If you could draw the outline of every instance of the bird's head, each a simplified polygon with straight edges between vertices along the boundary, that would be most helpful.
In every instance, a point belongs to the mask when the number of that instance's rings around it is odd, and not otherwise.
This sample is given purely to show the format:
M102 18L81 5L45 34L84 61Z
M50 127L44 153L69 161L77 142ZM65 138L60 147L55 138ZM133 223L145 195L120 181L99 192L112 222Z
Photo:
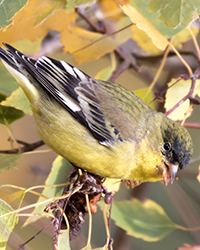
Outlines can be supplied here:
M167 185L171 180L171 184L173 182L176 176L177 172L185 167L186 167L190 160L193 152L193 145L191 137L187 130L177 122L171 120L163 114L159 113L162 115L161 131L163 140L161 147L161 151L163 156L162 165L164 164L165 165L163 173L163 177L164 183Z

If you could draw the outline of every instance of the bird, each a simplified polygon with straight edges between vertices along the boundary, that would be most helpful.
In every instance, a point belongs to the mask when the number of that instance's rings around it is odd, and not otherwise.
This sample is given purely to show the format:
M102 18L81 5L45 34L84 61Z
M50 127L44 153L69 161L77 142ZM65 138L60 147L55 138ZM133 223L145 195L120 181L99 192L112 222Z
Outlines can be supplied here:
M178 171L186 167L190 161L193 151L193 146L191 137L187 130L180 124L170 119L163 113L154 110L140 98L131 91L116 83L108 81L96 80L77 68L63 61L59 61L49 57L41 56L36 60L28 57L10 45L4 43L4 48L0 47L0 58L4 65L17 81L29 100L35 121L38 134L41 139L55 152L68 160L74 166L88 172L107 178L112 178L124 180L132 180L138 182L153 182L160 181L167 185L170 181L172 184L176 177Z

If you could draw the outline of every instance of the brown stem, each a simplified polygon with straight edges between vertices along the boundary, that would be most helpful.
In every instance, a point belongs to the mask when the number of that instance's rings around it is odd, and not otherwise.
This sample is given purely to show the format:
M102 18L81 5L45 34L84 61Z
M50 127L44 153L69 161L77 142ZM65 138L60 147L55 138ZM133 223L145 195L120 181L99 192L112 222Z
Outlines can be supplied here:
M157 55L146 55L148 56L137 54L138 53L133 53L135 58L138 60L146 62L144 61L150 61L155 63L163 58L164 53L161 53ZM197 61L198 58L196 54L192 52L188 51L178 51L181 55L186 56L190 56L194 57ZM172 51L170 51L168 55L168 59L170 57L176 56L176 54Z
M184 102L188 99L192 100L194 99L193 95L195 87L197 77L198 78L200 74L200 65L195 71L193 75L190 76L190 77L192 80L192 82L190 90L188 94L184 97L175 105L168 111L164 114L167 116L171 113L177 108Z
M21 153L23 153L27 152L32 151L41 146L44 145L44 142L41 140L30 144L25 142L19 141L21 140L15 140L20 144L22 144L26 146L19 148L21 149ZM19 153L19 150L17 149L13 149L15 150L0 150L0 153L5 154L14 154Z
M109 81L110 81L114 82L122 73L130 67L133 61L135 62L134 58L131 56L128 57L128 58L124 60L121 64L119 64L115 71L114 71L109 79Z
M101 26L97 24L81 11L80 8L79 9L77 6L76 11L80 17L82 17L94 30L101 33L105 33L105 31L104 27Z
M189 128L191 128L200 129L200 124L198 123L192 123L186 122L188 123L184 123L184 127Z

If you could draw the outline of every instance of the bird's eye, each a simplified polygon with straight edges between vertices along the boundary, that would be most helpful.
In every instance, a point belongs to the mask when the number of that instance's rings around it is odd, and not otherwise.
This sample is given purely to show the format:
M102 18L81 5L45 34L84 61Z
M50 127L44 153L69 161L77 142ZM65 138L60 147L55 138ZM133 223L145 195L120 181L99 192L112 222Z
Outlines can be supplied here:
M171 144L168 142L167 142L163 144L163 149L166 151L170 151L171 149Z

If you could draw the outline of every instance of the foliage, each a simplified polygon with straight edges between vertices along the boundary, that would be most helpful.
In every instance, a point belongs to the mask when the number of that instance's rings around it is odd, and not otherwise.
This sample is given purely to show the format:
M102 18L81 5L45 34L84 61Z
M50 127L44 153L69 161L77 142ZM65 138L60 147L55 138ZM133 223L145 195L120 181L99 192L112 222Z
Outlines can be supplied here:
M130 79L131 84L130 88L153 108L160 109L164 107L168 116L172 119L184 122L192 113L195 105L199 105L200 88L198 78L200 74L199 66L200 54L198 43L198 24L197 20L200 10L200 4L198 0L186 1L130 0L104 0L98 1L72 0L48 0L44 1L34 0L24 1L7 0L0 2L0 43L9 43L33 58L43 55L49 55L57 51L56 56L64 58L58 52L61 47L64 53L69 53L73 58L73 64L90 63L88 68L95 68L96 63L110 56L110 65L104 67L96 74L96 78L115 81L125 71L129 68L131 72ZM43 216L53 218L55 214L43 212L46 205L57 200L62 194L64 184L70 170L70 164L60 156L53 163L51 171L46 180L45 185L35 186L28 188L8 184L2 180L0 192L0 249L5 249L8 239L16 224L21 213L31 207L35 208L23 226L36 222ZM136 199L130 200L114 201L111 216L117 226L126 231L128 235L150 242L156 242L164 238L176 229L182 229L181 233L191 227L199 226L186 219L182 216L183 221L173 222L161 206L149 199L142 202ZM25 156L30 157L29 153L42 144L38 144L30 149L30 144L15 139L10 125L24 116L32 114L27 98L14 80L0 64L1 81L0 86L0 123L5 126L9 134L12 149L0 151L0 170L4 170L1 174L11 171ZM78 247L84 249L108 249L109 241L109 227L105 220L108 241L102 248L92 248L91 239L91 224L89 227L86 247L78 243ZM59 249L70 249L68 230L61 230L58 240ZM23 207L22 202L26 197L27 192L39 197L37 202ZM105 184L110 191L118 192L120 180L107 180ZM196 179L198 158L189 174ZM200 124L195 119L196 123L185 123L185 127L200 128ZM139 79L144 83L137 91L133 84ZM185 210L180 205L172 210L176 213ZM187 215L197 210L190 204ZM44 187L43 192L37 192L33 189ZM183 239L182 243L196 244L196 241L187 242ZM185 221L187 228L179 225ZM193 221L200 222L199 215ZM185 55L190 56L190 60L186 60ZM173 245L181 249L191 249ZM193 43L196 51L190 47ZM160 102L159 104L154 102L157 98ZM177 195L176 190L170 195ZM121 80L124 85L127 80ZM98 223L93 226L98 229ZM19 144L24 146L21 150ZM13 192L13 188L19 191Z

